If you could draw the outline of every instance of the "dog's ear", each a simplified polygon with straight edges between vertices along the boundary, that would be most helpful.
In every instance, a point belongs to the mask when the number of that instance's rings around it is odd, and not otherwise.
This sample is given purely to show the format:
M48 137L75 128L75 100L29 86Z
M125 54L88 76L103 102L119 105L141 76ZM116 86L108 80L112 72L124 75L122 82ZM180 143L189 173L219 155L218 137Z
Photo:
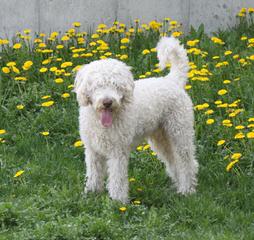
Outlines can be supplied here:
M86 78L87 74L86 73L86 68L84 64L78 71L76 75L74 83L74 87L73 92L75 92L77 96L77 100L80 106L87 106L90 102L89 97L87 93L85 88L86 84Z
M126 79L124 87L122 90L124 93L124 101L128 103L132 102L133 97L134 85L135 87L133 76L131 72L131 67L127 66L126 66L124 75L122 76Z

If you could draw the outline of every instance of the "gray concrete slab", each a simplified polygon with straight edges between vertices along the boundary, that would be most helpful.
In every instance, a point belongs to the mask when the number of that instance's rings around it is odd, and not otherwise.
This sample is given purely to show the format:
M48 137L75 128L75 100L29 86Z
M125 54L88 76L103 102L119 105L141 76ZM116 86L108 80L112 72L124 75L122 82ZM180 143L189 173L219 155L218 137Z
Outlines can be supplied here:
M8 36L10 37L17 32L26 28L30 28L35 31L49 32L54 31L64 31L71 27L72 22L77 21L82 22L82 30L94 29L97 24L101 23L112 24L113 20L118 20L128 24L132 21L137 18L146 23L152 20L162 20L166 17L170 17L183 23L185 32L192 25L197 28L201 23L205 23L205 28L207 32L215 31L219 28L224 28L235 24L235 16L242 7L254 7L254 0L177 0L126 0L124 1L118 0L30 0L1 0L0 9L0 37Z
M40 31L44 31L46 32L53 31L66 30L72 27L72 23L76 21L81 22L83 29L94 28L97 24L102 23L111 24L115 19L117 8L117 0L95 0L97 1L89 0L48 0L46 1L41 1L40 10L40 26L39 24Z
M0 3L0 36L3 37L8 36L6 37L11 37L17 32L27 28L30 29L38 29L39 14L39 0L1 0Z

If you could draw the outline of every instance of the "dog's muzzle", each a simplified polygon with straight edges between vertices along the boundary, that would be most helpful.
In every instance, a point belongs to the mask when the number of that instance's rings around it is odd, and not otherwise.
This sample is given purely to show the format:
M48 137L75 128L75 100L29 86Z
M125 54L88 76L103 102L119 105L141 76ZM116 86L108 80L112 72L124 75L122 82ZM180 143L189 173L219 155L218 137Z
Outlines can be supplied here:
M101 109L100 116L101 123L104 127L108 128L112 126L113 120L113 108L112 110L113 101L111 99L107 98L102 101L103 108Z

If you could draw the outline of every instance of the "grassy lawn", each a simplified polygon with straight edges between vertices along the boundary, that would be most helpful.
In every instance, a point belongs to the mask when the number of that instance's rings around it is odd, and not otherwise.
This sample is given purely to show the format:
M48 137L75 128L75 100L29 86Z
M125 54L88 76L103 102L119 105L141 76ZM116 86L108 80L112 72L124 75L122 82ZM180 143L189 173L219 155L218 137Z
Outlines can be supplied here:
M95 33L82 32L79 23L74 23L72 28L62 34L55 32L50 34L32 33L28 29L9 40L0 38L0 239L157 239L254 239L254 189L253 185L254 169L254 100L253 96L254 82L254 27L253 8L246 12L242 10L237 18L238 23L235 27L214 33L212 37L207 35L202 25L197 29L191 29L190 33L182 35L180 23L166 19L161 22L153 21L147 24L143 24L137 20L128 28L122 23L115 23L111 26L99 25ZM131 204L123 205L108 198L108 193L83 195L84 176L83 145L79 140L78 125L78 106L72 89L75 73L79 66L97 59L109 57L120 59L133 67L134 78L164 76L170 69L161 72L158 68L155 47L160 35L172 35L179 38L188 50L190 62L189 82L186 88L194 103L197 156L200 166L197 193L186 197L178 195L172 187L163 165L145 142L141 142L139 147L130 156L129 174Z

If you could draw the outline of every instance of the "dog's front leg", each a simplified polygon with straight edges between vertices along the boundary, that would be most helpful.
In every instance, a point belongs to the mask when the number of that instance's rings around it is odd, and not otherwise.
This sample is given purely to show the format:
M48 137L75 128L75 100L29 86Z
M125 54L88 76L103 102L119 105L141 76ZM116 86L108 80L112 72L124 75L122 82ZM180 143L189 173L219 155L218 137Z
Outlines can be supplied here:
M128 201L128 154L122 153L117 152L117 153L111 155L107 162L108 166L108 176L109 174L107 188L108 188L109 194L112 199L120 201L123 203L127 203Z
M105 173L105 166L104 168L105 159L89 147L87 147L85 151L86 174L86 178L85 193L90 192L88 191L95 192L100 192L103 190L103 186Z

